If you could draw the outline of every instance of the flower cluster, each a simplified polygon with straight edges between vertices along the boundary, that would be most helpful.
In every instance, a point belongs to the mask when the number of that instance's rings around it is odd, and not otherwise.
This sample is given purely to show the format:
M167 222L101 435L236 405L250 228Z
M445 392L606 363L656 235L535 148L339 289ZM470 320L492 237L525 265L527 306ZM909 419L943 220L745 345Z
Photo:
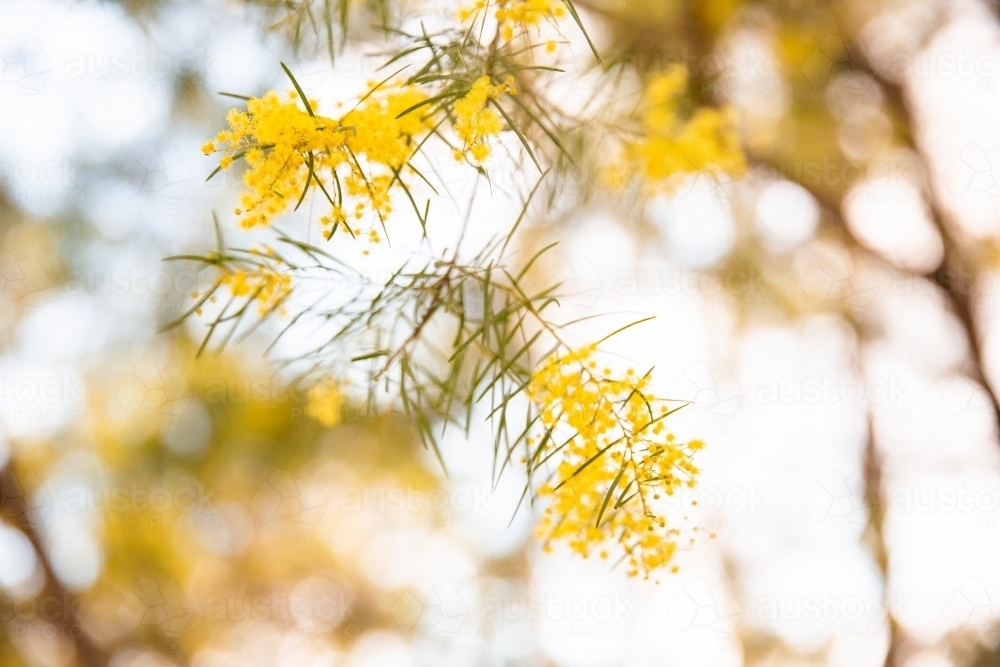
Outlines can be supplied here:
M664 420L671 411L665 400L650 395L650 374L640 375L630 368L623 376L598 365L593 345L548 359L534 372L527 392L540 411L540 421L546 432L537 444L535 456L542 458L558 453L560 458L553 477L539 488L539 495L550 499L537 531L547 542L562 541L586 557L595 552L607 559L617 543L623 551L630 575L648 577L651 572L671 562L681 531L669 523L661 508L666 496L671 496L682 487L694 487L699 470L693 463L693 454L704 446L699 440L682 443L666 430Z
M313 114L316 103L302 100L294 90L283 97L272 90L262 97L248 100L245 112L233 108L226 117L229 127L202 148L206 153L221 152L220 168L225 169L242 156L248 167L243 177L245 188L237 213L242 228L250 228L269 225L274 218L302 199L309 188L322 190L331 210L321 219L331 234L342 224L353 234L367 213L374 213L381 222L392 210L390 195L394 185L403 186L400 171L412 156L415 140L431 130L428 121L419 113L401 114L427 98L422 91L413 86L396 86L372 93L358 106L338 120Z
M503 129L503 122L496 110L487 107L491 100L495 100L505 92L513 92L511 77L504 84L493 85L488 76L483 76L475 81L467 94L456 102L453 109L456 120L454 130L464 144L463 148L455 150L455 158L460 161L470 155L478 164L483 162L491 155L490 137L498 135Z
M566 15L566 8L561 0L477 0L472 6L462 9L459 13L460 20L467 22L491 6L495 7L495 16L502 38L509 41L533 28L538 28L545 21L555 21Z
M741 174L746 168L732 112L706 107L697 108L685 121L680 114L683 94L688 84L687 70L682 66L676 65L666 72L653 78L646 87L642 112L642 138L629 146L629 157L638 167L646 182L654 186L662 185L675 175L699 172Z

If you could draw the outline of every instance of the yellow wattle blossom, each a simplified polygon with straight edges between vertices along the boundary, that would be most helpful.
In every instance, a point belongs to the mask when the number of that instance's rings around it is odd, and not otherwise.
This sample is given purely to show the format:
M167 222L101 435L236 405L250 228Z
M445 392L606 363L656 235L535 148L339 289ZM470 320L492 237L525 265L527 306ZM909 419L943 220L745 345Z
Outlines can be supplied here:
M537 446L542 448L539 458L559 450L560 462L552 479L539 488L539 495L550 500L536 531L548 543L563 542L585 557L597 552L604 559L616 548L622 551L630 575L648 577L651 572L670 563L682 531L669 524L662 507L666 496L671 496L683 487L694 487L699 470L692 461L694 453L703 447L701 440L682 443L666 430L664 422L671 409L665 400L649 395L650 376L637 374L631 369L619 376L596 363L596 348L592 345L547 359L533 374L527 393L539 410L542 428L548 433Z
M498 135L503 129L503 121L499 113L488 106L491 100L496 100L501 94L512 90L512 77L503 84L493 85L488 76L483 76L475 81L467 94L455 103L454 112L456 119L454 126L455 132L463 142L463 148L456 151L455 158L460 159L470 156L479 164L483 163L491 153L489 138Z
M348 225L344 211L350 209L357 222L370 212L383 221L391 212L391 189L401 186L402 175L396 176L411 157L415 142L430 130L430 124L418 110L398 118L399 114L427 98L422 91L412 86L389 86L373 93L339 120L308 113L294 91L283 97L274 91L248 101L245 112L234 108L227 113L228 129L219 133L215 140L204 145L202 150L225 152L220 164L224 170L236 159L243 158L248 167L243 177L245 188L237 213L240 225L245 228L265 226L300 200L306 187L321 191L332 211L325 220L331 232L340 224Z
M566 8L561 0L477 0L474 4L459 11L459 18L463 23L473 19L481 12L493 7L501 37L508 41L527 32L532 28L537 28L545 21L554 22L566 15Z
M630 144L627 150L629 160L637 166L645 181L653 187L665 185L674 175L700 172L738 174L745 172L746 166L732 111L700 107L684 121L679 114L682 97L688 83L687 69L681 65L675 65L666 72L653 78L646 87L641 115L643 138Z
M306 415L314 419L326 427L331 428L340 423L344 397L342 389L339 383L331 379L327 379L313 386L309 392L307 405L305 409Z
M261 266L251 270L242 269L222 272L218 279L220 285L227 287L231 295L236 298L247 298L257 302L259 314L263 316L279 308L282 302L290 295L292 287L291 279L288 274L282 274L269 267Z

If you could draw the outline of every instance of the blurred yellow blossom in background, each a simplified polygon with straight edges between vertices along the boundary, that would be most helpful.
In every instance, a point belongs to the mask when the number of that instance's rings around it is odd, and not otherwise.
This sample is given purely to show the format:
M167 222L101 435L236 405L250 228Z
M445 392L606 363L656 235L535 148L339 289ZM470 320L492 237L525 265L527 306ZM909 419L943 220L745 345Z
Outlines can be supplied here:
M644 181L653 189L669 185L673 176L702 172L737 175L745 173L746 165L732 111L700 106L684 121L682 113L683 97L688 85L688 71L683 65L674 65L664 73L654 76L645 88L641 111L641 137L628 146L629 159L636 165Z
M340 384L333 379L327 378L312 387L309 392L306 414L327 428L331 428L341 423L341 413L344 401L344 396Z
M279 308L281 304L290 294L292 287L291 277L286 274L281 274L269 267L263 266L248 270L223 271L219 277L219 283L227 288L234 298L245 298L257 302L259 314L263 316Z
M478 16L480 12L495 6L495 17L500 28L500 33L504 40L510 40L529 31L533 28L538 28L544 21L555 21L566 15L566 7L558 0L496 0L492 2L488 0L478 0L475 4L459 11L459 18L464 22Z

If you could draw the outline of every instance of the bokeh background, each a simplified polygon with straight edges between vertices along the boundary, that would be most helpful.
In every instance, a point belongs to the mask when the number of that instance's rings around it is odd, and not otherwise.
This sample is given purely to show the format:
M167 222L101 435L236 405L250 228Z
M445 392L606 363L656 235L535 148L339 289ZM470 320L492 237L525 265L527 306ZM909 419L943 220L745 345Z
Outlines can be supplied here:
M1000 369L1000 16L994 3L959 0L715 0L576 0L600 51L619 54L636 73L685 62L704 102L734 107L751 169L740 180L696 179L640 205L626 192L590 187L567 191L547 215L534 216L524 250L558 238L542 269L571 287L566 318L610 311L658 317L609 343L622 357L655 367L664 394L693 403L678 416L677 429L705 439L702 485L677 503L709 534L679 554L680 572L655 582L630 581L621 571L538 548L529 510L513 515L523 480L516 468L493 480L489 428L444 438L448 475L415 441L400 415L366 416L348 405L341 425L329 430L304 416L304 397L263 353L263 338L197 358L198 322L162 335L156 331L185 308L205 277L161 258L212 247L211 211L230 211L239 177L204 178L214 165L198 148L220 128L228 102L217 91L251 94L288 86L278 62L288 62L307 91L326 100L346 99L376 77L384 44L372 25L380 9L349 2L354 28L332 64L324 39L286 31L288 15L322 9L323 2L247 3L216 0L1 0L0 19L0 663L7 665L275 666L546 665L601 667L784 665L939 667L1000 664L1000 448L997 431ZM570 106L595 94L586 43L570 28L557 54L572 77L558 99ZM476 228L484 236L503 229L520 206L513 176L477 203ZM434 1L389 5L414 25L443 23L455 7ZM440 228L455 227L471 186L456 176Z

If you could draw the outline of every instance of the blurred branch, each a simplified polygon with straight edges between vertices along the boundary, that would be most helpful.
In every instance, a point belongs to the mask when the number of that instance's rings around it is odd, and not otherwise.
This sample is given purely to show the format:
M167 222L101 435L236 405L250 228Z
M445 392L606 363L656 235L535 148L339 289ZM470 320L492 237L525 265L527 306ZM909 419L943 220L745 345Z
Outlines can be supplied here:
M995 20L1000 21L1000 0L983 0L983 4L985 7Z
M942 241L944 252L942 264L929 276L945 293L966 334L974 367L974 379L981 384L988 393L998 427L1000 427L1000 402L987 374L981 339L976 322L975 293L979 272L975 262L954 233L937 195L930 158L917 139L917 121L913 101L904 87L885 78L868 62L863 53L851 60L860 64L864 71L878 81L886 95L886 101L896 118L905 123L902 139L906 142L906 146L918 156L922 168L924 197L933 223Z
M970 375L988 394L996 424L1000 429L1000 400L987 374L982 342L976 321L975 292L979 271L969 252L953 232L935 191L930 159L920 145L916 135L916 116L910 96L904 86L888 79L875 68L855 39L849 50L851 68L872 78L880 84L893 116L903 123L901 138L905 146L917 155L922 166L923 192L932 222L941 238L944 251L943 261L937 269L925 277L938 286L947 298L964 331L969 346L971 361ZM804 187L831 213L842 228L853 237L853 233L841 218L842 192L835 197L805 182L802 178L764 154L757 154L750 157ZM708 53L706 44L698 44L697 53ZM987 3L997 17L997 3ZM924 43L928 42L931 35L927 35Z
M878 452L872 415L869 410L866 414L867 426L867 438L862 465L865 505L868 509L868 520L864 536L873 560L881 572L884 592L888 581L889 563L884 533L884 523L885 519L882 460ZM850 232L839 213L839 202L803 182L787 170L781 170L779 165L758 156L752 156L751 165L775 171L810 191L845 233L854 251L873 258L874 253L862 245ZM884 663L885 667L896 667L901 664L900 653L904 643L901 629L892 614L886 598L884 602L890 634L890 642ZM864 325L855 318L848 316L848 320L857 333L860 340L864 338ZM864 376L863 367L856 370L860 377Z
M866 413L867 427L867 440L864 453L863 470L865 504L868 509L868 522L865 529L865 537L873 558L882 576L883 603L889 628L890 640L884 663L884 667L896 667L902 663L900 652L903 645L903 634L889 605L888 594L889 565L884 532L885 512L882 460L877 449L873 417L869 409Z
M39 595L49 600L57 600L66 607L61 614L56 614L45 620L62 630L62 636L71 638L75 646L78 662L89 667L106 667L108 659L103 650L93 643L81 623L75 597L61 583L53 568L43 541L36 528L28 516L29 507L26 496L11 496L11 492L17 493L26 491L20 482L12 465L9 461L6 466L0 469L0 479L9 480L10 484L0 484L0 508L9 508L13 506L15 511L6 511L1 514L3 521L24 534L31 544L44 573L45 583Z
M977 273L972 264L949 232L944 222L944 216L928 188L926 195L932 219L941 237L944 249L944 258L940 266L928 275L912 272L913 277L923 277L934 283L942 290L965 333L968 342L972 364L970 370L971 378L983 386L989 397L995 421L1000 427L1000 401L987 377L981 342L975 320L974 305L974 289ZM751 155L751 163L775 172L799 185L809 191L837 223L860 247L864 248L843 219L840 212L842 202L810 184L789 169L763 155ZM925 157L920 154L926 170Z
M359 38L377 30L389 29L390 0L372 0L368 2L353 2L349 0L238 0L243 4L260 7L267 22L266 29L283 33L294 49L299 50L306 44L306 39L312 37L308 46L325 50L331 61L335 60L338 51L344 47L349 37Z

